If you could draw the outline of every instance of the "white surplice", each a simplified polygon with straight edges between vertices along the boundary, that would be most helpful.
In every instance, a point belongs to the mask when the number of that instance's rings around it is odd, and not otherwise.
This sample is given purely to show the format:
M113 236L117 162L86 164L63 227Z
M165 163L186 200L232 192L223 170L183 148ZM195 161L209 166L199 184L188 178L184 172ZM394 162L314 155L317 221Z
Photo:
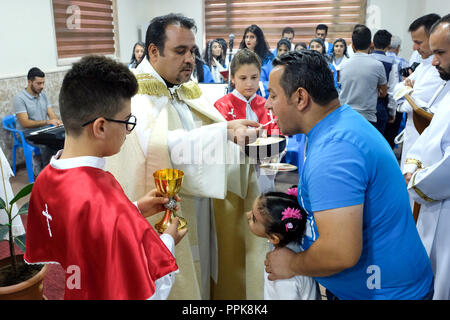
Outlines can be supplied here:
M11 201L14 197L13 191L10 182L10 178L14 175L9 163L0 147L0 165L2 166L3 178L0 173L0 197L4 200ZM25 230L20 216L17 216L12 222L12 232L14 236L17 236L25 234ZM4 209L0 209L0 224L4 225L8 223L8 217ZM12 207L12 218L16 215L18 211L17 205L14 203ZM10 237L8 232L1 240L6 240Z
M430 124L419 137L406 156L416 163L405 164L404 172L415 172L411 178L408 187L411 198L421 204L417 225L417 229L431 261L435 277L434 294L433 299L450 299L450 186L450 97L449 82L442 96L436 100L437 110Z

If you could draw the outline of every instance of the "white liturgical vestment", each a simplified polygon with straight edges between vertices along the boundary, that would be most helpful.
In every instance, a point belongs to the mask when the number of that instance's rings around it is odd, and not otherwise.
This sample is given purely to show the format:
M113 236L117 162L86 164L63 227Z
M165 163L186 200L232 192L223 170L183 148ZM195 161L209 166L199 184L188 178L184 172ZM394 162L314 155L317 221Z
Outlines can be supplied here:
M413 91L411 96L419 107L426 107L438 89L444 81L441 79L437 70L431 63L434 56L433 55L423 61L408 78L414 83ZM404 160L405 162L407 152L417 139L419 135L414 125L413 118L413 109L406 99L398 108L398 112L405 112L407 116L405 127L403 134L403 141L401 163L401 168L403 168ZM405 89L405 83L403 80L394 87L394 96L401 90ZM431 110L434 114L436 105L436 103Z
M203 98L201 90L197 84L192 81L169 88L147 59L144 59L135 71L139 86L139 93L132 98L131 111L137 118L136 128L127 138L119 154L107 159L107 169L112 172L130 198L135 200L154 188L153 172L160 169L175 168L184 171L182 186L179 194L182 199L177 213L187 219L188 233L175 248L179 270L169 299L262 299L264 256L259 254L265 245L264 241L250 236L244 212L250 209L253 201L259 193L255 172L252 166L241 163L242 155L239 146L227 140L227 123L220 113ZM159 214L148 219L152 226L163 216ZM210 277L214 280L211 293Z
M421 204L417 225L417 229L431 261L435 277L434 294L433 299L450 299L450 252L449 247L450 235L450 155L450 85L448 82L437 102L437 110L430 124L423 132L407 154L407 163L404 168L403 172L415 172L412 176L408 186L409 192L413 200Z

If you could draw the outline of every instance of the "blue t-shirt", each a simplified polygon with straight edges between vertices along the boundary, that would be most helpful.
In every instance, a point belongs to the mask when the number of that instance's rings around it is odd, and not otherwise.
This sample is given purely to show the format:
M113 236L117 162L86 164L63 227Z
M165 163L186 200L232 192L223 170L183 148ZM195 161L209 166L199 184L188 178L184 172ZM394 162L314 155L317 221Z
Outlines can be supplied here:
M416 229L411 210L406 185L396 159L389 145L380 133L366 120L348 105L343 105L317 124L307 135L306 158L299 183L299 201L308 213L307 224L302 246L306 251L319 236L314 217L314 212L363 204L363 245L360 259L356 265L339 273L326 277L319 277L315 279L340 299L422 299L431 288L433 274L430 262Z

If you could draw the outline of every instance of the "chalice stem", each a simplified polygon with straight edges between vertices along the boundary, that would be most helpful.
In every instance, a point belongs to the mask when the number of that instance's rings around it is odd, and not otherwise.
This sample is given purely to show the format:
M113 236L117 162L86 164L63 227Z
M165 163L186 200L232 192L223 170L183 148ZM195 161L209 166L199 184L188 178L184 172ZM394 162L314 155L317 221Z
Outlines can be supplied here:
M162 222L163 225L166 226L170 225L172 216L172 213L170 209L166 209L165 215L164 216Z

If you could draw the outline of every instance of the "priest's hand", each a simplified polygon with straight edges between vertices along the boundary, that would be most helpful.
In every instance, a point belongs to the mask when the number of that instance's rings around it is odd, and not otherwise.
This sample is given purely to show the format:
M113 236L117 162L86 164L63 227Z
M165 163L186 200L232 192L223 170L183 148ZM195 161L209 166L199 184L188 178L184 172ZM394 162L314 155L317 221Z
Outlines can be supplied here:
M408 186L413 173L408 172L404 174L404 178L407 186Z
M172 222L169 226L164 232L164 234L169 234L174 240L176 246L186 234L188 230L187 227L184 228L180 230L178 230L179 223L179 219L180 218L176 217L172 220Z
M245 119L239 119L235 120L229 121L227 123L228 139L240 145L245 145L254 142L262 132L260 124L257 122Z
M160 212L164 211L167 209L163 206L168 203L169 199L165 197L155 189L154 189L137 201L137 206L140 211L144 217L148 217ZM178 195L175 195L175 199L177 202L181 201ZM176 212L178 210L178 206L175 209Z

